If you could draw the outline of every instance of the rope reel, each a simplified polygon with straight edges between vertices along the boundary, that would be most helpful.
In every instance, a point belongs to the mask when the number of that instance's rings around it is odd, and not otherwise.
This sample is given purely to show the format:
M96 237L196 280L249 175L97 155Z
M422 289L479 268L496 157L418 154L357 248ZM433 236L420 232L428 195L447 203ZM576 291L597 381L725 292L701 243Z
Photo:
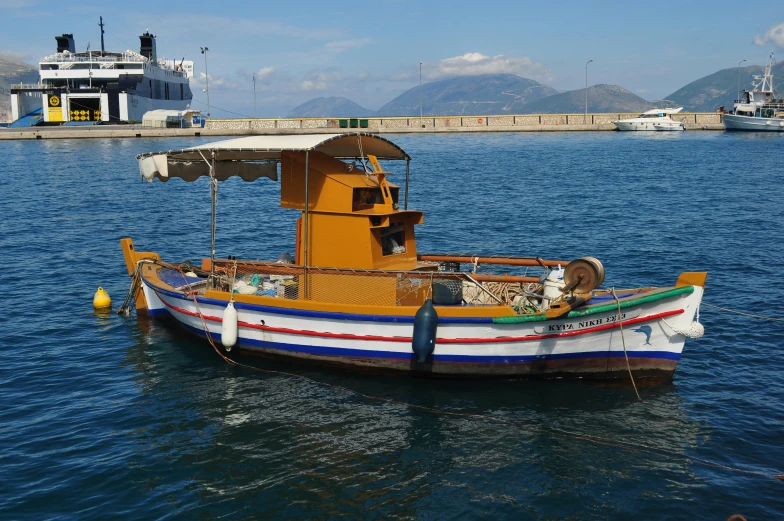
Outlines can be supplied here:
M566 266L563 278L565 285L565 292L571 292L579 294L586 294L596 289L603 283L605 275L605 271L601 262L597 258L586 256L572 261Z

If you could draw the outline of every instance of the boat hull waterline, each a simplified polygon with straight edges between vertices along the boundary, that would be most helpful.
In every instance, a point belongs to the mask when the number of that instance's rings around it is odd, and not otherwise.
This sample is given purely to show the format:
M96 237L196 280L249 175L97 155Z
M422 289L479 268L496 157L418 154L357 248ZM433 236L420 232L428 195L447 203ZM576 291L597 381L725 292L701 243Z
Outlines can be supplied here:
M784 132L784 119L780 118L767 118L747 116L731 114L724 114L721 119L727 130L759 131L776 132Z
M505 324L491 318L442 317L439 321L435 351L424 364L419 364L411 348L413 316L382 316L308 311L234 302L238 315L238 339L235 349L254 354L313 361L362 369L371 369L438 376L469 377L584 377L602 379L627 378L629 367L637 377L669 378L675 371L686 337L672 329L682 330L690 325L697 312L703 291L698 285L672 290L673 296L639 304L624 301L619 328L617 309L575 318ZM206 338L205 326L215 344L220 346L222 317L228 302L189 295L153 285L144 279L142 285L150 315L169 315L191 332Z

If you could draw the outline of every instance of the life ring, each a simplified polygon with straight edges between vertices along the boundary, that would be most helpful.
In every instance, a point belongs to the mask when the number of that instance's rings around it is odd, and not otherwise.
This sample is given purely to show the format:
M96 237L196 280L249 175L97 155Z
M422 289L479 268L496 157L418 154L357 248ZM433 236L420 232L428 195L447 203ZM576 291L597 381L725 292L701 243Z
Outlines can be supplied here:
M477 121L480 124L484 123L483 122L483 118L478 118Z

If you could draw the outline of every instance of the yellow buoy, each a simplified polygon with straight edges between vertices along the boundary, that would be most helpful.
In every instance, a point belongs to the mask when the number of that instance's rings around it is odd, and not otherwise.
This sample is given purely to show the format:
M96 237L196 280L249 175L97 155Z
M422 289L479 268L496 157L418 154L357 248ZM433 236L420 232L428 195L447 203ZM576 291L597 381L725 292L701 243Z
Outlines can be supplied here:
M99 287L96 292L94 296L93 304L95 309L103 309L111 307L111 299L108 293L101 287Z

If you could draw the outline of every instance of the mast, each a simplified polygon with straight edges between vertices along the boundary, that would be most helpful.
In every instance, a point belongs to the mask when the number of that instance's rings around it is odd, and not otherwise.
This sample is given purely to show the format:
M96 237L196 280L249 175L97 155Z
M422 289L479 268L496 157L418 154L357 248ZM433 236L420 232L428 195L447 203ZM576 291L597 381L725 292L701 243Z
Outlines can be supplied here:
M104 41L104 25L102 20L102 16L99 16L100 20L99 24L98 24L101 30L101 48L102 54L105 50Z

